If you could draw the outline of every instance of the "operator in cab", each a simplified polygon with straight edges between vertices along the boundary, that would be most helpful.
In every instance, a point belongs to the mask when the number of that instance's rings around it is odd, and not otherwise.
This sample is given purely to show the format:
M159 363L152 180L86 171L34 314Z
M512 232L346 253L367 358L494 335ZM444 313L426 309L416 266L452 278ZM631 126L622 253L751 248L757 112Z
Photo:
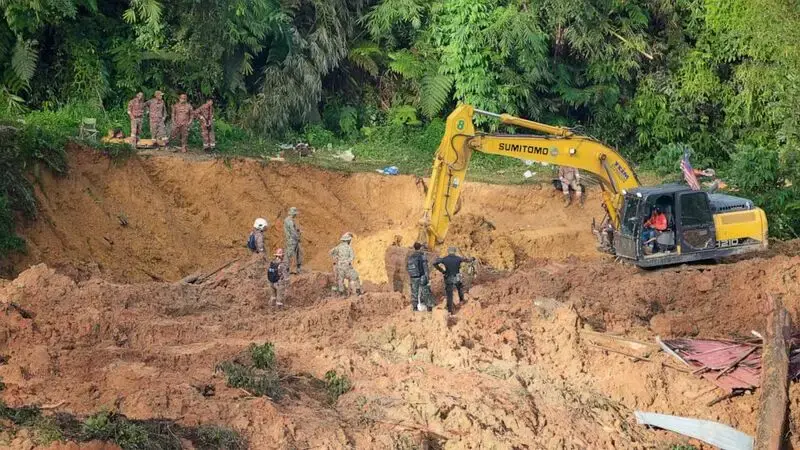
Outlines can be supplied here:
M665 214L661 211L659 207L655 207L652 211L650 218L644 223L643 237L643 241L646 246L649 246L652 251L657 251L657 248L655 244L655 239L659 232L664 232L667 228L667 219Z

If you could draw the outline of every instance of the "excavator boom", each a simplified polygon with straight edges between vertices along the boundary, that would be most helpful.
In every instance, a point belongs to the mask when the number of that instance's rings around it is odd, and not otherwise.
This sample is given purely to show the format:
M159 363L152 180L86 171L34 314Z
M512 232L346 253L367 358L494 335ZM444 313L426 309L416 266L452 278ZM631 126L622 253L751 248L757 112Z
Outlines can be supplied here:
M640 186L639 180L628 162L616 151L589 137L575 135L571 129L543 124L504 114L496 114L474 109L468 105L460 105L448 117L444 136L436 153L429 189L426 197L424 214L421 224L421 231L429 249L433 249L444 241L457 204L473 151L563 166L574 167L593 174L600 180L603 191L603 201L613 225L618 228L623 192ZM514 125L540 132L545 135L520 135L486 134L476 132L473 121L474 114L482 114L496 118L505 124Z

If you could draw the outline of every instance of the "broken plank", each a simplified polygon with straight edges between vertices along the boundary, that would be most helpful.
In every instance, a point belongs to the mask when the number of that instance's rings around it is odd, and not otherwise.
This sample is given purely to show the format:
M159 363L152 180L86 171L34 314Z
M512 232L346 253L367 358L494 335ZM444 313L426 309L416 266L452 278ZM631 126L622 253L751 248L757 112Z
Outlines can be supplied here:
M613 341L626 346L636 351L646 350L651 351L656 350L660 350L660 347L656 344L636 340L621 336L614 335L607 333L603 333L586 330L580 330L580 334L590 340L595 339L600 339Z
M613 349L608 348L594 343L590 343L590 348L594 348L598 350L607 351L613 353L619 354L637 360L649 362L653 363L685 373L689 372L688 370L681 367L671 365L671 364L655 361L647 357L634 355L628 353Z

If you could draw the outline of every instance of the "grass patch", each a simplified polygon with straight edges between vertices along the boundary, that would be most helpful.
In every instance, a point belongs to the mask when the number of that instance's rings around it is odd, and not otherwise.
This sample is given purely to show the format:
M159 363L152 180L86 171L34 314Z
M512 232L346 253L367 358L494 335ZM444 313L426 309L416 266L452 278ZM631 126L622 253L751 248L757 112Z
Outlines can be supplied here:
M274 369L276 366L276 358L274 348L274 344L267 342L262 345L252 344L249 349L254 367L260 369Z
M193 429L191 433L187 434L187 438L191 441L198 450L216 450L220 449L237 450L243 450L247 448L247 442L241 435L230 429L222 427L210 425L205 425Z
M30 429L35 443L39 445L47 445L56 441L67 441L86 442L96 440L118 444L123 450L182 450L181 439L189 440L197 450L215 450L219 449L242 450L247 448L247 440L234 430L214 425L201 425L197 427L185 427L168 420L131 420L123 415L107 411L102 411L81 420L69 414L59 413L48 417L42 416L40 410L36 407L27 406L18 408L10 408L0 402L0 418L11 422L20 428Z
M223 362L216 367L225 374L228 386L242 389L252 395L257 396L265 396L276 401L280 399L284 393L280 383L280 378L277 368L277 360L273 343L268 342L261 345L251 344L243 354L232 360Z
M346 375L339 375L335 370L331 370L326 372L324 377L329 400L333 404L337 402L339 397L352 389L352 383Z
M272 370L263 370L250 366L246 366L238 362L232 361L221 363L218 367L225 375L227 379L227 386L242 389L248 393L255 396L265 396L277 401L281 398L283 393L277 372Z

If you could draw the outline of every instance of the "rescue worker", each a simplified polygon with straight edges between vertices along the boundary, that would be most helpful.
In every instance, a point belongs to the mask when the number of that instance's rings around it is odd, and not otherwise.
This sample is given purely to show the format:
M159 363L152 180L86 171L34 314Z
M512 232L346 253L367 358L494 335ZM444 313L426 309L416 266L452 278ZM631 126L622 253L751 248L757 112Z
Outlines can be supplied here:
M179 98L179 102L172 106L172 131L170 139L174 140L176 136L180 136L181 148L181 152L187 152L188 133L193 120L193 110L192 105L188 102L188 98L186 94L181 94Z
M340 243L329 252L334 262L334 270L337 283L337 287L339 295L345 295L346 291L344 283L345 279L349 280L349 290L351 294L354 289L357 295L362 295L359 275L355 270L352 265L355 258L354 252L351 246L352 236L349 232L342 235L340 239Z
M214 125L213 100L208 100L208 101L196 109L194 111L193 116L199 120L201 133L203 141L203 151L210 151L215 148L215 135L213 127Z
M284 302L287 288L289 284L289 271L287 263L284 260L284 250L279 248L275 251L274 258L270 263L267 273L271 291L271 297L270 301L276 306L284 306Z
M153 98L144 103L148 110L150 130L151 139L152 139L160 146L166 145L167 135L165 121L167 112L165 103L163 100L163 93L160 91L156 91Z
M292 273L300 273L302 264L302 253L300 245L301 232L300 228L295 219L298 213L298 210L295 206L288 209L288 215L284 221L284 231L287 256L286 260L291 270L292 259L295 259L296 271Z
M455 288L458 292L460 305L465 302L464 297L462 276L460 272L461 264L465 262L474 262L475 258L466 259L457 255L457 249L454 247L449 247L447 256L438 259L433 263L433 267L444 274L445 289L447 301L447 307L448 313L453 314L454 310L453 299L453 292Z
M580 184L580 176L579 172L576 168L564 166L560 166L558 172L558 177L561 183L562 191L565 197L565 207L571 206L572 198L570 194L570 187L574 190L579 201L580 207L584 206L583 190Z
M266 242L264 233L268 226L268 222L262 218L257 218L254 223L248 242L248 247L254 252L262 255L266 260Z
M432 311L433 307L435 306L431 295L427 295L430 288L430 276L428 264L425 254L422 250L422 244L416 241L413 246L414 251L408 256L406 265L411 287L411 305L412 311L422 310L418 305L424 305L428 311Z
M643 232L643 240L646 245L650 245L652 251L657 251L657 247L654 242L658 233L666 230L668 226L668 222L666 216L661 211L659 207L654 207L650 217L643 225L644 228Z
M134 98L128 102L127 113L130 119L131 129L130 135L133 139L134 148L138 142L142 129L142 120L144 113L144 103L143 99L144 95L142 92L138 92Z

